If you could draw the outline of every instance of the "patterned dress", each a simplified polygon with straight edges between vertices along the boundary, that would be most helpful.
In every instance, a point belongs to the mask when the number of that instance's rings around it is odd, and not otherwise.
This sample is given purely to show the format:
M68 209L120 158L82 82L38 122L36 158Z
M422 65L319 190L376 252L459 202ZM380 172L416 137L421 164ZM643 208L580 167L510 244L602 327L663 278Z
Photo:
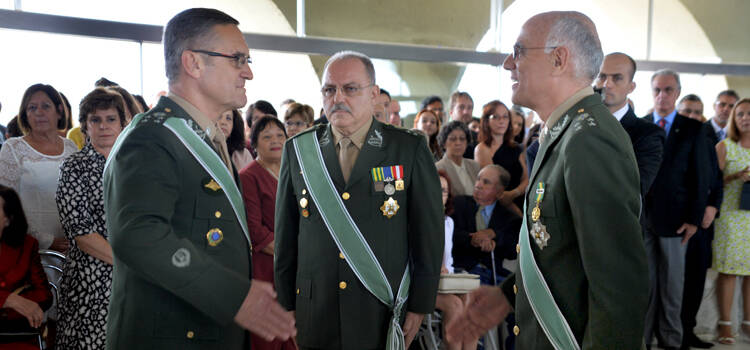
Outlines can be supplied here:
M106 160L104 156L95 151L89 142L82 150L72 155L63 162L56 197L57 204L65 235L70 241L70 247L68 258L65 264L61 285L56 343L58 349L105 349L105 328L112 281L112 266L82 251L76 244L75 237L95 232L107 239L103 198L102 177Z
M724 185L724 197L720 211L720 215L715 222L715 237L713 243L713 268L722 273L736 275L750 275L750 211L739 209L740 198L743 182L738 180L734 180ZM740 171L750 164L750 149L743 148L736 142L727 138L722 141L726 148L726 159L724 173L726 175L735 173Z

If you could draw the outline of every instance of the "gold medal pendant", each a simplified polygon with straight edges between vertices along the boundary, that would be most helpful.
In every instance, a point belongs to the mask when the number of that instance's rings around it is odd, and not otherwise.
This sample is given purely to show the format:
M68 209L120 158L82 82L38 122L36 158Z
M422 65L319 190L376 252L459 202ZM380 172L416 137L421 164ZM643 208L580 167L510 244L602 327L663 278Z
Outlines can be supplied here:
M547 245L550 238L550 236L545 227L542 223L538 221L533 223L532 228L530 234L540 249L544 249Z
M541 212L540 208L537 206L532 209L531 217L533 222L535 222L539 220Z
M209 245L213 247L217 246L223 239L223 232L218 228L213 228L207 232L206 237Z
M388 197L390 198L384 202L380 209L382 211L383 215L390 219L392 216L396 215L396 214L400 207L397 202L398 201L394 200L392 197Z

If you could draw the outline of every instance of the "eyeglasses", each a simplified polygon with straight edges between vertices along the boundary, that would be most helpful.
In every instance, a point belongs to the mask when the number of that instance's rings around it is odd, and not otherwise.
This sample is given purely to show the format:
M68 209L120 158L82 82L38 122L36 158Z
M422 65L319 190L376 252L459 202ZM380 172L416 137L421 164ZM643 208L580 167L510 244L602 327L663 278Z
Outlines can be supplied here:
M524 47L519 44L515 44L513 47L513 52L512 57L514 61L519 59L519 58L524 52L524 50L539 49L555 49L559 47L557 46L533 47Z
M242 54L228 55L216 52L203 50L186 49L189 51L205 54L214 57L222 57L227 58L232 60L236 68L242 68L246 64L252 64L252 58L248 55Z
M330 98L336 95L337 91L340 89L345 96L351 97L355 95L360 91L366 88L373 86L375 84L371 84L364 86L359 86L351 84L348 84L341 87L341 88L335 86L329 85L322 87L321 90L322 95L326 98Z
M286 121L285 124L286 127L305 127L307 124L305 122L299 121Z

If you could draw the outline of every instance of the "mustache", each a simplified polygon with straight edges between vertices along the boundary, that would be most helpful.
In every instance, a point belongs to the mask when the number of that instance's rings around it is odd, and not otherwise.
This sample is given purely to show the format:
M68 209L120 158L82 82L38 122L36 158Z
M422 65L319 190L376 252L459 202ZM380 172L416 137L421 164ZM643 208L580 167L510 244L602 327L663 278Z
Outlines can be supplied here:
M329 114L333 114L338 111L343 111L349 113L351 113L351 110L345 104L341 103L337 104L334 104L329 113Z

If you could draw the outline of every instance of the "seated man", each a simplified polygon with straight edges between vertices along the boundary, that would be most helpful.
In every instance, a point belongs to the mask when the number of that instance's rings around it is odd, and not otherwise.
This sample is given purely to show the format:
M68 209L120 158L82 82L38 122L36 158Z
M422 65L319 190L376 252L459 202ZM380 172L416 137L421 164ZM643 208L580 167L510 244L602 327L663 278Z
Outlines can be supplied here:
M516 252L515 247L518 241L518 235L522 219L497 202L498 195L504 191L510 179L509 173L500 166L492 164L484 167L479 173L474 187L473 196L459 196L454 199L454 212L452 216L455 225L453 240L453 247L454 267L476 274L480 275L482 284L493 284L491 253L494 251L496 273L500 278L497 282L509 273L502 268L503 259L516 259Z

